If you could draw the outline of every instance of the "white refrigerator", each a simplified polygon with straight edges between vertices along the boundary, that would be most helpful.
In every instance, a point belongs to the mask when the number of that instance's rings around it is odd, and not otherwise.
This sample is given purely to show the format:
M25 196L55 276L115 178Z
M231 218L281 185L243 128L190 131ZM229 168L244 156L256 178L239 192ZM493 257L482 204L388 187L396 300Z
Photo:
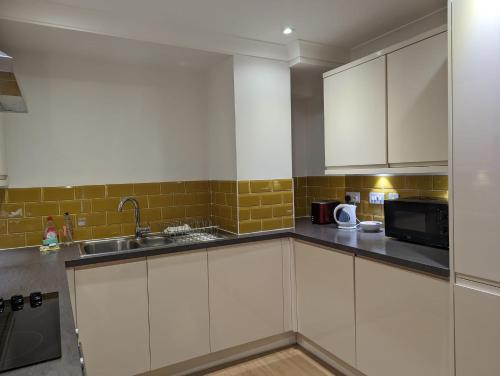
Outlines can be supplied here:
M500 0L449 0L451 34L451 119L452 161L451 165L452 191L452 261L454 270L455 338L456 376L489 376L500 375Z

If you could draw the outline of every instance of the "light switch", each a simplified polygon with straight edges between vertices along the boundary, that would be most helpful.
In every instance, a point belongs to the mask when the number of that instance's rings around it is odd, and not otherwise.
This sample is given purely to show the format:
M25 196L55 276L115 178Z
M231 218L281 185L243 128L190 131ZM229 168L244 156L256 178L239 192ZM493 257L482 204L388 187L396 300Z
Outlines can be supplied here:
M369 195L369 202L370 204L374 204L383 205L384 203L384 193L374 192L370 192Z
M399 194L396 192L390 192L392 193L388 193L388 199L390 200L394 200L399 198Z

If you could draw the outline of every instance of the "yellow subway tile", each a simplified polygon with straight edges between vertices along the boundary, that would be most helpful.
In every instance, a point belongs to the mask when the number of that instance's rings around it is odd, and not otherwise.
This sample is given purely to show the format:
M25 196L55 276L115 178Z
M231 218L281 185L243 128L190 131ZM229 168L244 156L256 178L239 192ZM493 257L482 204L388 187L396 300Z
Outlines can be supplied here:
M87 200L81 200L82 208L82 213L90 213L92 210L92 201L89 199L85 199Z
M43 231L39 231L35 232L28 232L24 235L26 235L26 245L29 246L34 246L41 245L43 241Z
M262 222L262 230L264 231L268 231L272 230L281 229L282 227L282 219L280 218L274 218L272 219L263 219Z
M134 188L133 184L110 184L106 186L107 196L108 197L120 197L133 196L134 194Z
M257 193L272 192L272 181L270 180L251 180L250 183L250 192L253 193Z
M161 190L161 186L160 183L140 183L138 184L133 184L134 191L134 195L153 195L160 194Z
M177 182L167 182L161 183L161 194L178 193L184 193L186 192L185 188L185 184L182 180Z
M32 202L36 202L41 201L41 188L9 188L7 194L7 198L10 203Z
M0 234L6 234L7 232L7 220L0 220Z
M126 236L136 235L135 234L136 228L135 224L125 223L121 225L121 235Z
M158 221L162 219L162 209L160 208L152 208L150 209L141 209L141 220L142 224L146 224L147 222L154 221Z
M105 238L116 237L121 236L122 232L121 231L121 225L117 224L113 225L107 226L97 226L92 228L93 239L94 238Z
M185 216L185 207L183 206L174 206L176 207L172 207L162 208L162 219L171 219L184 218Z
M18 234L0 235L0 248L2 249L13 248L22 247L26 246L25 234L24 233L22 234Z
M345 179L345 186L347 187L358 188L358 189L363 187L363 177L361 176L346 176Z
M416 190L398 190L398 193L401 198L417 197L418 195L418 191Z
M329 176L328 179L328 185L331 187L338 187L342 188L345 187L346 181L345 176Z
M237 196L236 194L232 193L230 194L226 194L226 197L227 205L236 207L238 205Z
M184 194L174 194L174 205L178 206L179 205L193 205L195 202L195 194L193 193L186 193Z
M403 186L407 189L428 190L432 190L433 186L433 181L432 176L406 176L405 179L405 186Z
M198 192L208 192L209 190L209 182L207 181L186 181L185 184L185 188L187 193Z
M293 205L289 204L287 205L280 206L276 207L273 207L273 216L276 217L284 217L293 216Z
M92 229L89 227L85 227L87 228L74 228L73 235L73 237L75 241L88 240L92 239Z
M30 232L43 230L42 223L42 217L33 217L35 218L12 219L8 219L8 230L9 234Z
M282 220L283 224L283 228L293 228L295 226L294 219L293 217L283 217Z
M174 202L174 199L172 194L166 194L162 195L158 195L148 196L149 208L154 208L172 206Z
M251 211L251 218L254 219L272 218L273 214L273 209L270 207L266 207L264 208L252 208Z
M239 211L239 220L241 221L245 220L249 220L250 218L250 209L242 208L240 208Z
M76 186L75 189L75 198L78 199L85 199L104 198L105 196L105 192L106 188L105 185L87 185L85 186Z
M285 191L287 191L292 190L293 186L293 180L291 179L276 179L272 181L273 189L274 192Z
M75 225L79 227L87 227L105 225L106 223L106 213L104 212L102 213L90 213L77 215ZM84 223L86 224L79 225L79 223Z
M120 200L119 198L108 198L104 199L93 199L92 202L92 212L96 212L117 211ZM124 210L127 209L133 209L132 203L128 203L124 206Z
M393 188L395 189L400 188L404 188L405 182L405 176L363 176L363 187L366 188L389 188L389 189Z
M218 184L218 190L219 192L228 193L236 193L236 182L234 181L219 181Z
M239 226L239 232L243 234L262 231L262 225L261 221L240 221Z
M121 212L107 212L107 219L106 223L109 225L113 224L134 223L135 218L134 213L133 211L125 211Z
M60 214L59 213L59 206L57 202L42 202L38 203L25 203L25 215L28 217L53 216Z
M194 193L193 198L194 196L194 203L197 204L210 204L211 200L211 196L209 192L196 192L198 193Z
M242 207L246 207L259 206L260 204L260 196L256 195L239 195L238 200L239 206Z
M448 176L433 176L433 187L431 187L435 190L448 190Z
M333 199L337 198L337 189L333 187L320 187L320 197L323 199Z
M60 201L59 203L60 213L63 214L67 212L73 214L78 214L84 212L85 212L82 207L82 201L80 200L73 200L71 201ZM86 209L88 208L87 206Z
M250 193L250 182L248 181L238 181L238 194L245 194Z
M75 189L72 187L43 187L42 190L42 195L43 201L52 201L71 200L75 199Z
M282 194L283 198L283 203L285 204L289 203L293 203L293 192L286 192Z
M207 217L209 214L209 209L208 205L195 205L193 206L187 206L186 209L186 216L189 217Z
M272 205L281 204L282 202L282 194L280 193L271 193L267 194L262 194L261 197L261 204L264 205Z
M448 199L448 191L437 191L439 190L432 191L422 190L424 191L420 191L420 196L425 197L430 197L437 198Z
M307 186L314 186L318 187L323 186L327 186L328 184L328 177L326 176L308 176L307 179Z
M216 193L215 194L215 204L218 205L226 205L226 195L227 194L218 192Z
M24 215L24 204L20 203L15 203L9 204L5 203L1 203L0 206L0 218L8 218L23 217Z

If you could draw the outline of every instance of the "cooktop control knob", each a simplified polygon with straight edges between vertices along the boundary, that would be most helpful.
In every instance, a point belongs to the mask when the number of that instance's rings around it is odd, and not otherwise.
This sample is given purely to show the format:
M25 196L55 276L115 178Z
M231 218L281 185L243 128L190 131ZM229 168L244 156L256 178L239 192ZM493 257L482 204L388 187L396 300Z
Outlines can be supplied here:
M11 307L13 311L18 311L23 309L24 307L24 299L22 295L15 295L11 297Z
M0 298L0 313L2 313L3 312L5 308L5 304L3 298Z
M32 308L38 307L42 305L42 293L40 292L34 292L30 294L30 304Z

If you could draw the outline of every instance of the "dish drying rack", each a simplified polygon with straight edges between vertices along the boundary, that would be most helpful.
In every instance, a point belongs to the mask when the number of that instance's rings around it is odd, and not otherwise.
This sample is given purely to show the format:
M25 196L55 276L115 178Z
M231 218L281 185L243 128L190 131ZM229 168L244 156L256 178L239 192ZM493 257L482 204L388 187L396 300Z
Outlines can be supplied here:
M223 238L220 234L219 230L219 226L213 224L212 220L206 219L195 219L197 220L183 221L178 220L166 223L162 234L178 243L189 243L216 240Z

